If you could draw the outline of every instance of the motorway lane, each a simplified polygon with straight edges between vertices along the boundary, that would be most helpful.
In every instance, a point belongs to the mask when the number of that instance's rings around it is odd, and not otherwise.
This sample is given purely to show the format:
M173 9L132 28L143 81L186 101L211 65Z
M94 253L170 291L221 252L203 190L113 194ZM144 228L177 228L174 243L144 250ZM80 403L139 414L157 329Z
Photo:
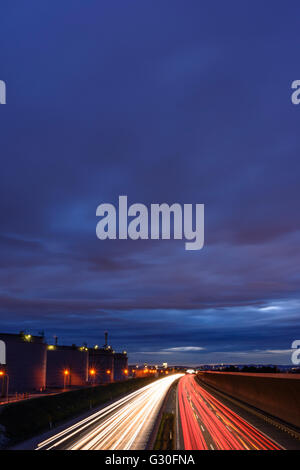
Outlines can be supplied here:
M140 450L145 449L164 399L170 387L183 374L175 374L156 381L128 395L86 418L73 425L61 432L42 442L38 445L37 450L57 450L61 449L70 450Z
M178 393L179 409L183 441L185 450L281 450L280 446L255 428L234 412L223 404L198 384L193 375L186 375L180 379L178 387Z

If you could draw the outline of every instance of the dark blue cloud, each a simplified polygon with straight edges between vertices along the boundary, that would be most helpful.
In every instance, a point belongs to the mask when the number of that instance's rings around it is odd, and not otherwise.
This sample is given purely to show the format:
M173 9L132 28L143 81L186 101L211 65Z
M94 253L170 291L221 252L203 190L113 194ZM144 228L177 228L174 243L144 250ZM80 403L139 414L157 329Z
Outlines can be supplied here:
M57 334L66 342L95 342L105 329L109 329L115 346L128 349L134 359L163 360L163 348L204 347L201 351L168 353L171 361L221 361L220 353L225 352L228 360L241 359L288 362L285 356L262 351L286 351L298 329L299 267L299 109L290 102L290 83L298 77L297 53L299 4L291 0L288 5L274 2L271 7L258 1L204 3L175 1L166 3L116 1L111 4L65 0L56 5L31 0L3 6L0 22L0 78L7 82L7 105L0 107L1 135L0 207L1 223L0 254L0 303L1 329L9 331L27 328L34 331L45 329L48 337ZM127 194L130 203L206 203L205 249L198 253L185 253L183 241L100 241L95 237L96 207L102 202L117 203L119 194ZM263 308L281 303L285 306L272 314Z

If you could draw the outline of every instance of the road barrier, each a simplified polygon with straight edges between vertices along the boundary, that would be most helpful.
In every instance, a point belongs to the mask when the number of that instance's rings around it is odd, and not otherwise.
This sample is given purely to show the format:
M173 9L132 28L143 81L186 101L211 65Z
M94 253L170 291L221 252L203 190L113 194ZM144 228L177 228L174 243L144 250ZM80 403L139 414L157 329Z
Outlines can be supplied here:
M250 405L293 426L300 428L300 374L259 374L241 373L219 372L199 372L198 379L212 386L221 391Z

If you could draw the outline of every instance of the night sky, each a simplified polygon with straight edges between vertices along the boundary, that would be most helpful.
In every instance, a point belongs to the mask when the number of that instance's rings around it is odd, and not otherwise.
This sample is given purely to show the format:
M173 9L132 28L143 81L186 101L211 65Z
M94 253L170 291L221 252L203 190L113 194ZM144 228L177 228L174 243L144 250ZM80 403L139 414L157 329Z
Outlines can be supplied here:
M300 7L298 1L215 1L67 0L53 1L17 0L2 3L0 15L0 78L7 84L7 104L0 107L0 221L0 332L44 332L50 342L56 334L62 344L103 344L105 329L115 350L128 350L130 362L197 364L209 362L262 363L290 363L291 342L300 337L300 256L299 252L300 234L299 205L300 193L300 107L291 103L291 82L300 78L299 57L299 23ZM129 203L205 203L205 245L202 251L184 251L184 241L99 240L96 236L96 207L103 202L117 204L119 195L127 195Z

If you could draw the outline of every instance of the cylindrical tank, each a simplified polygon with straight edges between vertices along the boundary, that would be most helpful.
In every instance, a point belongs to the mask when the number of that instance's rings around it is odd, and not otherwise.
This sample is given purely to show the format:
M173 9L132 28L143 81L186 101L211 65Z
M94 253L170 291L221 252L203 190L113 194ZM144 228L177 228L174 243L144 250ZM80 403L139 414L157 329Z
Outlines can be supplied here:
M46 385L46 345L43 337L37 336L27 335L23 333L17 334L0 334L0 340L5 343L6 363L4 367L6 371L5 381L8 376L8 390L9 394L14 393L20 393L38 391L44 390ZM6 384L4 388L6 389Z
M128 376L128 359L127 354L125 351L122 353L115 353L114 356L114 379L115 381L119 381L126 380Z
M113 382L114 378L114 353L109 346L106 348L89 349L89 382L96 384L108 383ZM90 373L93 372L93 374Z
M88 376L88 353L87 348L79 348L75 346L67 346L49 345L47 349L47 376L46 383L48 388L65 388L71 386L82 386L87 384Z

